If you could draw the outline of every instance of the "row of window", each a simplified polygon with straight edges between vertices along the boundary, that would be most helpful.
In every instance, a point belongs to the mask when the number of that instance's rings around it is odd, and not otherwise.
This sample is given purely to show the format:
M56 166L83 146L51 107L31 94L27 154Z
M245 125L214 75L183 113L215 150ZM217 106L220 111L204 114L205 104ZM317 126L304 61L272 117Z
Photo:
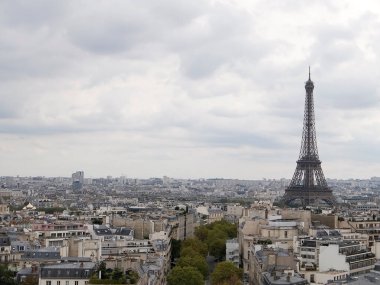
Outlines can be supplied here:
M356 224L356 228L360 228L360 229L364 228L368 228L379 227L380 225L379 223L371 224L373 223L369 224L367 223L365 224Z
M59 276L64 274L64 270L60 271L62 270L57 270L56 274L59 275ZM85 270L84 272L84 276L87 277L89 276L89 270ZM72 272L71 270L66 270L66 275L69 276ZM52 272L53 271L49 270L47 272L47 276L50 276ZM74 272L77 277L79 274L79 270L78 270ZM59 285L61 284L56 284ZM83 271L82 272L83 274Z
M70 283L70 281L65 281L65 283L63 284L61 284L61 281L56 281L56 285L74 285L79 285L79 281L74 281L74 282L73 284L71 280L71 284ZM46 280L46 285L55 285L51 282L54 282L49 280L47 282ZM88 283L88 281L85 281L85 285L89 284Z
M305 248L301 247L300 250L302 252L315 252L315 248Z
M360 268L365 267L371 266L376 262L373 260L369 261L367 261L355 263L350 263L350 268L351 270Z
M313 255L303 255L302 253L301 257L307 259L315 259L315 256Z

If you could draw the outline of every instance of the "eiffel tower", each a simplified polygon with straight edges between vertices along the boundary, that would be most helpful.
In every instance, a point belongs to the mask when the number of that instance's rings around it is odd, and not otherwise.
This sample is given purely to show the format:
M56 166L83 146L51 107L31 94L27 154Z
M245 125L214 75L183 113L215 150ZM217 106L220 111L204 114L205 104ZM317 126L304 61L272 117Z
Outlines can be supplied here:
M290 206L299 204L303 206L311 205L315 205L321 201L323 201L331 206L335 205L336 201L331 189L328 186L324 176L319 158L317 146L315 124L314 107L313 96L314 84L310 77L310 66L309 69L309 78L305 85L306 92L304 118L302 139L299 157L297 162L297 166L289 186L285 189L285 193L282 199L281 204Z

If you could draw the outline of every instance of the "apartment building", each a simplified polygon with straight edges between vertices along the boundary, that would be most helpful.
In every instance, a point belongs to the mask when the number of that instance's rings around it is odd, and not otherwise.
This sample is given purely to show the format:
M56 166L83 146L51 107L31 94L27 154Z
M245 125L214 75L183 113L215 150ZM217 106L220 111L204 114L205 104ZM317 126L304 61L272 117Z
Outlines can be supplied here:
M226 240L226 261L230 261L234 263L236 267L239 267L240 262L239 251L239 244L237 239L228 239L230 240Z
M66 263L62 263L49 265L45 265L40 267L39 280L39 285L87 285L91 276L95 269L96 263L90 262L77 262L75 263L70 262Z

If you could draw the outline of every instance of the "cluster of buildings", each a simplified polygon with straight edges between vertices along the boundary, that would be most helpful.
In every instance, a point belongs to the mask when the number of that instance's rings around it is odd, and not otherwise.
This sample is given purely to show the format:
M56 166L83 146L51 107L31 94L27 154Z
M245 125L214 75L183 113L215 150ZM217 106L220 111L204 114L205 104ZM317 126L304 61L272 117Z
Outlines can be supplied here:
M375 271L375 266L380 257L380 240L377 232L380 228L380 220L377 219L378 211L364 212L357 216L347 209L341 209L336 212L327 211L322 213L317 213L311 209L304 210L296 209L282 209L263 204L254 206L245 212L239 221L238 236L239 253L247 284L353 284L359 279L374 275L375 280L380 284L380 271Z
M118 178L87 179L81 170L69 178L21 177L0 177L0 263L7 264L9 269L17 271L17 279L22 280L31 275L38 277L40 285L87 285L102 261L109 268L118 268L125 272L134 271L139 277L137 284L165 284L172 260L171 255L172 239L181 240L194 236L194 230L198 225L210 223L223 219L236 224L238 229L238 238L226 241L226 259L244 269L243 284L339 284L359 282L363 278L378 280L376 263L380 256L380 220L379 199L380 179L374 178L367 180L329 180L339 203L334 211L322 208L288 209L278 207L278 197L282 196L288 180L273 180L247 181L218 179L198 180L179 180L166 177L142 180Z
M40 220L36 219L32 220L27 224L1 228L0 236L0 263L6 264L10 270L17 271L17 278L20 282L29 275L38 275L41 284L59 284L72 285L87 284L97 266L101 262L105 262L107 268L118 268L124 272L134 270L139 276L139 284L165 284L166 277L170 268L171 242L171 228L169 224L164 230L154 232L145 238L136 238L132 227L90 224L80 221L71 221L45 218Z
M101 263L105 263L105 267L112 269L118 268L122 272L133 272L138 278L137 284L147 284L151 285L166 284L166 279L171 267L171 250L172 238L181 240L194 235L195 211L181 205L163 210L153 206L132 206L128 208L106 205L100 207L96 209L73 212L65 210L49 214L41 210L30 202L25 203L17 210L10 210L12 200L21 198L19 196L13 197L13 190L0 190L0 264L6 264L9 269L17 272L17 280L22 281L31 276L38 278L40 285L78 285L91 284L91 279Z

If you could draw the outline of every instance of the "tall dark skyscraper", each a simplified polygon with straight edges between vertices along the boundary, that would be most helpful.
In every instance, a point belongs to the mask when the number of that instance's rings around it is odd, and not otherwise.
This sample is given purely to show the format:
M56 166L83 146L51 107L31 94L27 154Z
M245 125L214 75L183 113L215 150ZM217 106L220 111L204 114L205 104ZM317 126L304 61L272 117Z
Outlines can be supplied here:
M78 190L82 189L82 188L84 184L84 172L82 171L78 171L72 174L72 186L73 190Z
M292 179L282 198L282 204L286 205L297 204L304 206L316 204L319 201L323 201L330 205L334 205L336 201L331 189L328 186L324 176L319 158L317 146L315 124L314 107L313 96L314 84L310 77L310 67L309 70L309 78L305 85L306 92L303 130L302 137L301 147L296 169Z

